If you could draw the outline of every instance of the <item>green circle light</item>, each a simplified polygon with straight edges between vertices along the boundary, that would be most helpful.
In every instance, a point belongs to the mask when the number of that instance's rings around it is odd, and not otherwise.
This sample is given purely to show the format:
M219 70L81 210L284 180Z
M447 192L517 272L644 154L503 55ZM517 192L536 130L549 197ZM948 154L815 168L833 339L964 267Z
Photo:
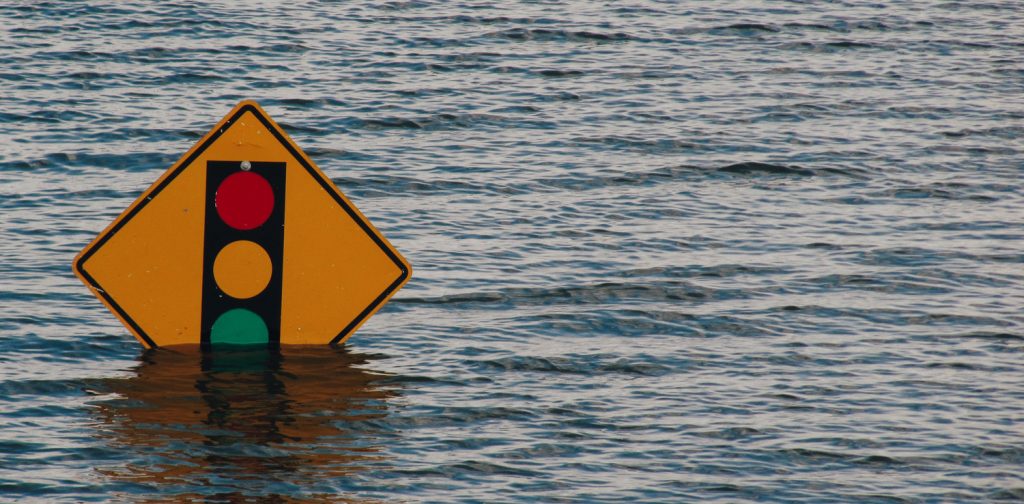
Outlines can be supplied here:
M249 310L241 308L237 308L226 312L219 316L212 326L210 338L211 344L250 345L265 344L269 343L269 332L266 324L260 316Z

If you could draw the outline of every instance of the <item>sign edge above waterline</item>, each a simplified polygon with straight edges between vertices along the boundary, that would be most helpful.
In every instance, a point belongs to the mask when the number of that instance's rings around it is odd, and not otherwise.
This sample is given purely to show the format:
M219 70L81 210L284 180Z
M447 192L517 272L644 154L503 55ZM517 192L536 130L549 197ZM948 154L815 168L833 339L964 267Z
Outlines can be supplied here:
M343 343L390 299L411 278L412 268L409 263L297 145L277 123L253 99L240 102L159 177L75 256L72 265L73 272L143 345L149 348L164 346L158 337L140 324L118 301L115 296L103 288L103 283L89 272L89 260L150 204L183 173L190 172L190 168L206 170L195 165L203 154L223 138L236 122L250 114L271 134L279 147L284 149L299 166L288 168L308 175L355 225L365 234L361 240L370 239L395 267L398 273L397 277L362 309L325 344L337 345ZM318 219L318 215L308 215L303 218ZM296 344L282 339L282 344ZM321 344L305 342L298 344Z

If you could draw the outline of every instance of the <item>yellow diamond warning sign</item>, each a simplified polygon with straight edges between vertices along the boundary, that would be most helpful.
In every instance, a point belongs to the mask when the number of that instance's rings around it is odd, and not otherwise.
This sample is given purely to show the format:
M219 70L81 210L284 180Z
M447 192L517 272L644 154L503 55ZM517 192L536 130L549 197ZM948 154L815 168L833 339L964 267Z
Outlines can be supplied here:
M185 344L220 345L337 344L343 342L409 280L411 266L254 101L241 102L81 252L74 260L74 272L144 345L151 347Z

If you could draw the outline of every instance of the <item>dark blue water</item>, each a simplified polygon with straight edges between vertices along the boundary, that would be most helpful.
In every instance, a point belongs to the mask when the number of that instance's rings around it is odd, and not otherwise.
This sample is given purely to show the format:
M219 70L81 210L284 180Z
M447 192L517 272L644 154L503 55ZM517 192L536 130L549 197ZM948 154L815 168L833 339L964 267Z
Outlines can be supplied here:
M750 2L284 2L240 3L3 2L0 11L0 501L250 502L956 502L1024 499L1024 9L1018 1ZM343 347L204 357L193 348L147 353L71 274L72 257L241 99L256 98L412 263L415 277Z

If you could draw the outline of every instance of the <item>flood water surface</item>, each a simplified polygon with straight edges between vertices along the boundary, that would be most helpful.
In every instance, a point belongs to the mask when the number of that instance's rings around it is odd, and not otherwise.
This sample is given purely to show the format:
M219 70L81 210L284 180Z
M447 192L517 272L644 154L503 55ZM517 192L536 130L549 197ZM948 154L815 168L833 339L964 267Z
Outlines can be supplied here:
M1024 183L1024 16L1017 2L734 2L356 2L204 2L6 2L0 11L0 500L24 502L852 502L958 502L1024 499ZM71 258L243 98L257 100L413 265L413 278L346 346L206 354L191 346L145 351L71 273Z

